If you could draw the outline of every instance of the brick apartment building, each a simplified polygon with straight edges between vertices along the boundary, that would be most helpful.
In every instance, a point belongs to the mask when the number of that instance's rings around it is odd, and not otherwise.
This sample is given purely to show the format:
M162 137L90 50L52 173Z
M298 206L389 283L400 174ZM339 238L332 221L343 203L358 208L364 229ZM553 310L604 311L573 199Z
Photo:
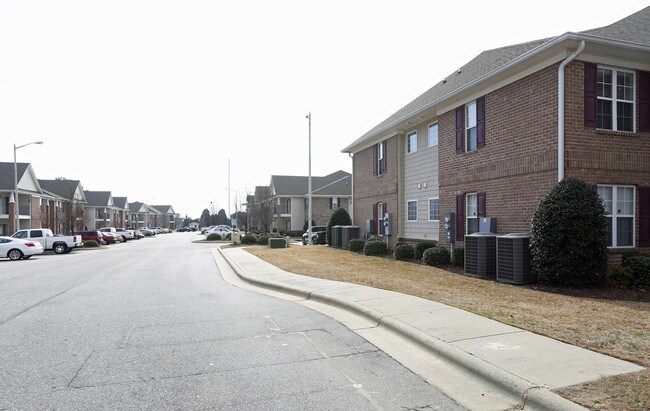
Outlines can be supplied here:
M419 241L433 239L448 245L441 222L446 212L455 212L456 234L455 243L462 245L465 235L478 231L478 217L496 217L498 234L530 231L532 217L540 201L558 181L565 177L576 177L596 186L605 206L610 225L610 250L612 255L650 247L650 11L648 7L612 25L578 33L566 33L557 37L485 51L345 148L342 152L353 153L353 199L355 223L371 233L382 235L381 213L393 213L390 242L391 247L399 240ZM372 227L366 227L365 220L373 220Z

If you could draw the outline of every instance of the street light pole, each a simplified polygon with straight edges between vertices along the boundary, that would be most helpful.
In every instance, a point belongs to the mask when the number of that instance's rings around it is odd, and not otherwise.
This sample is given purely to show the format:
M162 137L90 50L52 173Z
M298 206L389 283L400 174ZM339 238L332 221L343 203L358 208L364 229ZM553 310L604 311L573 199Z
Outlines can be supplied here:
M308 160L308 213L308 244L313 246L312 231L312 187L311 164L311 112L305 117L309 119L309 135L308 139L309 141L308 145L309 149Z
M17 164L16 153L17 149L33 144L43 144L43 141L34 141L36 142L31 142L23 145L17 146L14 143L14 183L15 189L14 196L14 200L15 208L14 206L15 222L15 231L18 231L20 229L19 214L20 216L19 205L18 193Z

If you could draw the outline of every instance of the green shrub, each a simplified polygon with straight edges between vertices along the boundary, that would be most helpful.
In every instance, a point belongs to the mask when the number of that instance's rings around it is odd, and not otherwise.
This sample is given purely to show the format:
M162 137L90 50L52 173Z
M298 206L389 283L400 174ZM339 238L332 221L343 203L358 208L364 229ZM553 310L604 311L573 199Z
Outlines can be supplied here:
M567 178L557 184L540 203L533 217L530 241L531 259L531 270L542 284L584 287L598 285L605 277L607 269L607 223L604 207L595 187L575 178Z
M634 285L634 276L632 270L626 267L609 267L607 274L607 281L609 285L614 286L620 286L629 287Z
M360 252L364 250L365 242L363 239L355 238L350 240L347 247L349 251L358 252Z
M366 242L363 250L365 255L367 256L384 255L388 253L388 248L387 244L382 241L369 241Z
M268 245L268 239L271 238L272 238L272 236L268 234L261 234L257 239L257 244L264 245Z
M256 244L257 243L257 239L255 236L251 235L244 235L241 239L241 244L246 245Z
M445 265L449 265L451 261L450 253L446 248L438 247L432 247L424 250L422 260L423 263L430 266L435 266L437 267Z
M426 241L422 242L417 242L414 248L414 258L419 261L422 260L424 251L427 249L431 248L436 247L436 242L430 241Z
M208 241L218 241L222 239L222 237L220 234L216 233L212 233L208 235L207 240Z
M464 248L462 247L457 247L459 248L454 248L453 250L452 265L460 267L464 267Z
M350 216L346 209L342 208L338 208L331 216L327 226L326 233L326 238L327 244L331 246L331 230L332 226L340 225L347 226L351 225L352 223Z
M650 256L644 255L638 255L633 257L626 259L624 268L628 269L631 271L633 278L633 285L643 287L650 286Z
M414 247L408 244L398 244L395 248L394 253L395 259L398 260L410 260L414 258Z
M88 240L83 242L83 247L88 248L94 248L99 247L99 245L97 241L93 240Z

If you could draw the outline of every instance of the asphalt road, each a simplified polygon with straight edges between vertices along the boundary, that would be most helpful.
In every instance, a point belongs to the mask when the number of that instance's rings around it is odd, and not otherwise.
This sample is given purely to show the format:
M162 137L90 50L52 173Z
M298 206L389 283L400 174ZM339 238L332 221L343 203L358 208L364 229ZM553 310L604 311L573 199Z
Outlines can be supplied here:
M0 409L249 409L334 410L416 409L453 410L462 408L368 342L330 318L299 305L243 290L224 282L209 251L214 245L190 243L201 236L194 233L173 233L93 250L77 250L65 255L46 254L22 261L0 260Z

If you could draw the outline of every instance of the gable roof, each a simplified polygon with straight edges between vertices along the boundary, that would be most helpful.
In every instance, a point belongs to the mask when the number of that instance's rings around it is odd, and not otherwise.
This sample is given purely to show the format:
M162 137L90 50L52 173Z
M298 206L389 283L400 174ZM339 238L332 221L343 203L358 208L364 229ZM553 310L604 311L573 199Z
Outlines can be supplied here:
M155 208L157 210L163 214L175 214L175 213L172 206L170 205L152 205L151 207Z
M351 174L340 170L323 177L318 177L312 176L312 195L327 196L351 196ZM294 176L272 175L271 180L271 185L276 196L282 196L299 197L308 195L308 176Z
M35 175L30 163L16 163L17 179L19 186L19 191L24 192L41 193L41 188ZM0 162L0 190L5 191L14 191L15 187L14 180L14 162ZM27 173L34 179L34 189L26 189L20 185L21 181Z
M104 207L111 206L111 191L83 191L87 202L87 206L92 207Z
M74 195L80 187L80 180L57 179L51 180L46 180L38 179L39 183L42 189L54 194L63 199L69 200L72 193L73 197ZM80 192L82 197L85 197L79 200L86 203L85 195L84 191L81 188Z
M126 209L127 201L127 197L113 197L113 202L115 206L121 209Z
M426 112L429 116L433 113L441 114L436 111L436 107L451 104L470 88L483 86L491 80L494 84L498 78L512 72L516 66L528 64L531 68L537 60L555 58L568 48L575 48L580 40L589 41L596 45L627 47L647 53L650 59L650 6L636 13L608 26L576 33L566 33L556 37L528 42L484 51L458 70L450 74L417 98L380 123L342 150L342 152L353 153L365 148L378 137L389 137L386 133L393 133L401 127L405 127L407 119L416 118Z

